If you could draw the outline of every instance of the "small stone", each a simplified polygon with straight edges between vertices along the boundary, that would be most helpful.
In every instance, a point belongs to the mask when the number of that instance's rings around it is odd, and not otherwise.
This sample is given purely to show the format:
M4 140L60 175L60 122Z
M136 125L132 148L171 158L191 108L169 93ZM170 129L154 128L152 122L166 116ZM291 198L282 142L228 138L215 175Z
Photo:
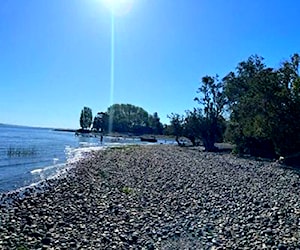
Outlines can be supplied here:
M149 250L154 250L155 248L153 242L149 241L147 241L146 244L146 249Z
M212 243L216 245L220 245L219 241L215 238L214 237L211 241Z
M43 245L50 245L51 241L51 239L46 237L47 238L43 238L41 242L42 242Z
M285 245L281 244L278 245L278 250L287 250L287 247Z
M137 233L139 232L133 232L131 238L133 243L136 243L138 239L139 234Z
M272 233L273 233L271 228L267 228L264 232L266 233L264 234L272 235Z

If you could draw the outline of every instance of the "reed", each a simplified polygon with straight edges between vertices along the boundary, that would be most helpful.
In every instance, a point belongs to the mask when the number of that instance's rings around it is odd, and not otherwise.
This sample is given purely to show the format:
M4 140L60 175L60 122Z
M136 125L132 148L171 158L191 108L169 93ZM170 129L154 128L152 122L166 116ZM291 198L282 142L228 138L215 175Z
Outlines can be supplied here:
M10 157L27 157L32 156L37 154L37 150L34 148L25 148L17 147L19 148L13 147L9 147L7 151L7 156Z

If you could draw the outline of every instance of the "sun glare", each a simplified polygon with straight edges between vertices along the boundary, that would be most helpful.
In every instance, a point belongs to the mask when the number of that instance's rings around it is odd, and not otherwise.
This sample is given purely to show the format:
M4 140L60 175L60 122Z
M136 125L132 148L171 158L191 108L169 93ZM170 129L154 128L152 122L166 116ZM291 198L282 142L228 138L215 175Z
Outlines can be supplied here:
M102 0L103 4L115 14L118 15L123 15L128 13L132 8L133 2L135 0Z

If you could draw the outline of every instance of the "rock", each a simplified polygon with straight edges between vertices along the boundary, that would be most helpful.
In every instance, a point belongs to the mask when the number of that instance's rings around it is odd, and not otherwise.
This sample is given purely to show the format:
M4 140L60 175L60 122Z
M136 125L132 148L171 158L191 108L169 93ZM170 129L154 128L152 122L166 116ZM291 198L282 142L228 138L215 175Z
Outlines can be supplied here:
M267 248L295 249L299 240L297 233L300 187L292 184L299 183L298 176L289 170L274 167L274 163L259 162L237 158L229 154L219 154L203 152L189 148L181 148L160 145L125 149L105 150L93 153L91 157L86 157L73 168L69 175L61 179L53 180L43 194L35 195L33 191L23 200L19 200L14 207L0 207L0 219L2 223L0 229L0 249L13 249L21 240L28 244L28 249L82 249L156 249L173 244L180 249L260 249L263 245ZM122 190L126 186L135 191L126 196ZM107 172L107 179L99 175L99 171Z
M278 245L278 250L287 250L287 247L285 245L281 244Z
M42 237L42 234L36 231L29 234L29 235L35 238L39 238Z
M46 237L47 238L43 238L41 242L42 242L43 245L50 245L51 241L51 239Z

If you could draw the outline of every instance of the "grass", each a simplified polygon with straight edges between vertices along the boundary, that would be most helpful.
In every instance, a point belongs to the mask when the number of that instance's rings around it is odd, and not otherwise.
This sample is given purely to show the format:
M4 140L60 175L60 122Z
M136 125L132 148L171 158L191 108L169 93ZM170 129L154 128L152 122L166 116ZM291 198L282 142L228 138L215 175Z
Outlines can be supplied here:
M29 249L22 245L20 246L19 246L15 249L20 250L27 250Z
M133 189L129 187L126 186L122 188L122 192L126 194L127 195L129 195L133 193Z
M19 147L17 148L13 147L9 147L9 149L7 151L7 156L10 157L29 157L37 154L37 150L34 148L23 148Z

